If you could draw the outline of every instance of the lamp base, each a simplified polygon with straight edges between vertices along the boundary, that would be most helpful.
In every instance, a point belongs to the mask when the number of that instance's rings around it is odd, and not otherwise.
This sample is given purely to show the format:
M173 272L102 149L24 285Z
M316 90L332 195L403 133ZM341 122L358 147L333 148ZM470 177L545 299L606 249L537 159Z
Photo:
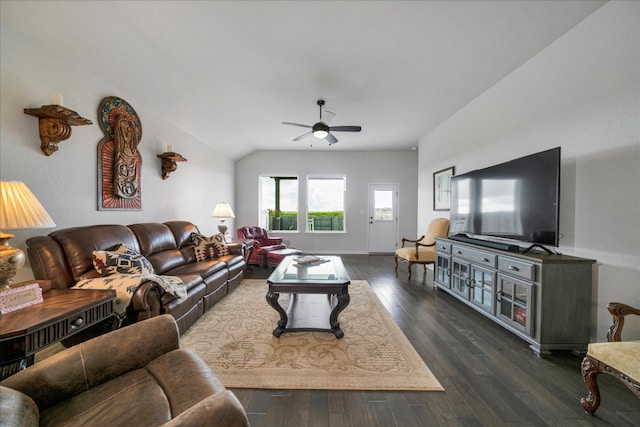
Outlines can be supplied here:
M220 233L224 235L227 233L228 229L228 226L222 219L218 225L218 229Z
M14 275L25 265L25 255L23 251L19 249L11 247L8 242L10 238L15 237L13 235L0 232L0 291L9 289L11 281L12 283Z

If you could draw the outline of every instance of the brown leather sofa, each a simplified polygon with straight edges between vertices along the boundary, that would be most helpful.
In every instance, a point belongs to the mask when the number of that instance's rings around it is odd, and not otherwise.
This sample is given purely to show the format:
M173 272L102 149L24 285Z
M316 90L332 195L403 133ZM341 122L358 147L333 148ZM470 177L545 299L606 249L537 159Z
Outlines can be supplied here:
M245 411L235 395L224 387L205 363L192 351L179 348L179 332L175 321L170 315L161 315L95 338L56 354L0 382L0 424L4 426L161 426L249 426Z
M266 255L268 251L286 249L286 245L283 242L283 237L269 237L267 231L263 228L256 226L244 226L237 229L237 237L241 239L252 239L254 248L247 263L260 266L262 267L267 266L267 259Z
M196 260L191 234L199 231L195 225L186 221L172 221L164 223L145 223L130 225L91 225L57 230L47 235L27 239L28 254L35 279L50 280L52 288L68 288L74 286L79 280L100 277L93 265L92 253L96 250L110 250L123 243L149 260L157 274L180 277L186 285L187 297L180 300L164 290L156 283L146 282L138 287L127 310L125 325L163 314L171 314L176 320L182 334L217 302L241 283L244 277L245 263L240 245L229 245L232 254L202 261Z

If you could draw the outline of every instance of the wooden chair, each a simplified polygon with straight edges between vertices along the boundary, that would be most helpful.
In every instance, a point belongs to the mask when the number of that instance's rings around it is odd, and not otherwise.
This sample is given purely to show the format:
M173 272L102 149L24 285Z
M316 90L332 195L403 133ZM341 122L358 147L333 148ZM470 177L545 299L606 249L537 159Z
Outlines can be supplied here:
M408 262L408 280L411 280L413 264L422 264L425 272L427 264L434 263L436 254L435 241L435 237L447 237L449 228L449 220L444 218L436 218L430 222L426 234L414 240L406 238L402 238L402 247L396 250L395 255L395 271L397 275L398 262ZM405 247L405 243L414 243L409 247Z
M581 403L586 412L593 415L600 405L600 394L597 379L599 374L606 373L615 377L631 390L640 399L640 341L622 341L621 335L626 314L640 315L640 310L625 304L612 302L607 307L613 318L613 322L607 334L607 342L589 344L587 354L581 363L581 371L589 393L587 397L581 399Z

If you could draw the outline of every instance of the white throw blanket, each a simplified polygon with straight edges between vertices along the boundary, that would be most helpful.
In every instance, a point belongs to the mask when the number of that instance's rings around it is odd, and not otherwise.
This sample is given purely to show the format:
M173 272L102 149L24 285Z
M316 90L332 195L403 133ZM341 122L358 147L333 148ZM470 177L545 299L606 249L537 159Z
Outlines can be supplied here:
M116 291L116 298L113 304L114 311L121 319L124 318L128 306L134 293L141 284L147 281L151 281L158 284L167 292L181 299L186 298L187 293L185 284L180 278L173 276L164 276L153 274L114 274L109 276L97 278L82 280L75 284L71 289L111 289Z

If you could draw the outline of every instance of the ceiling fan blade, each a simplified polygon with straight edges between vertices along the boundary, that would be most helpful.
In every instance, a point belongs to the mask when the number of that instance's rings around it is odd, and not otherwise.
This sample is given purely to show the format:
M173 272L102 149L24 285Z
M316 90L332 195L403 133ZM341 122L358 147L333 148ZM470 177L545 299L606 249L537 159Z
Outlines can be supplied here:
M338 142L338 139L332 134L330 133L329 132L325 138L329 143L330 145L334 144Z
M332 131L351 132L360 132L361 130L361 126L330 126L330 130Z
M335 118L336 114L328 110L324 110L322 113L321 121L325 121L323 122L328 123L330 122Z
M294 126L308 128L312 128L312 126L308 125L301 124L289 122L281 122L283 123L281 124Z
M308 132L306 133L301 135L293 139L293 141L298 141L311 134L313 132Z

